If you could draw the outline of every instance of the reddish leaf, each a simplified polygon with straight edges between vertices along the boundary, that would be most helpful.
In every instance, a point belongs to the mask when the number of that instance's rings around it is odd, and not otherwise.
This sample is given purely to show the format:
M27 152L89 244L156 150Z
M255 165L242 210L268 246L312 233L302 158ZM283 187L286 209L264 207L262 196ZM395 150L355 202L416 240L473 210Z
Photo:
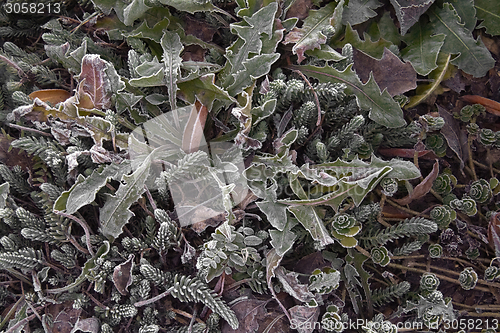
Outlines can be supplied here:
M236 333L257 332L259 329L259 321L266 316L267 311L265 305L269 302L256 299L246 299L237 303L231 308L235 313L235 314L238 319L239 325L238 329L234 330L228 325L224 325L222 331L225 333Z
M182 149L187 153L194 152L198 150L203 137L204 136L203 131L207 117L208 113L208 109L197 100L194 105L183 133L182 144Z
M488 227L488 239L491 246L495 249L495 253L498 258L500 255L500 212L496 212L491 215Z
M299 273L293 272L284 273L286 272L281 266L276 269L276 275L281 283L285 291L292 296L298 300L302 302L308 302L314 298L314 294L310 292L307 284L301 284L297 277Z
M307 17L310 9L314 6L312 0L298 0L293 2L286 14L286 19L296 17L301 20Z
M441 134L445 137L449 147L456 153L460 160L460 171L465 167L464 160L468 160L469 156L467 146L467 135L465 131L461 131L459 125L457 121L450 113L440 106L438 104L439 116L445 120L445 123L441 130Z
M434 181L437 177L439 173L439 165L438 161L436 161L431 172L427 176L421 183L416 186L411 194L401 199L392 199L396 202L401 205L406 205L410 203L414 200L418 199L422 197L428 193L432 187Z
M83 94L79 99L83 99L86 94L92 103L92 108L106 109L111 107L111 97L112 93L111 88L111 83L105 71L107 65L105 61L101 59L99 55L89 54L84 56L82 60L81 71L79 78L80 83ZM90 109L89 105L85 104L85 108Z
M121 264L115 267L114 270L112 279L115 286L118 291L123 295L127 295L128 292L127 289L132 283L132 278L133 260L135 256L131 254L128 259L128 260Z
M381 154L387 157L394 157L409 158L413 159L414 157L415 149L395 148L379 148L378 151ZM420 158L432 160L436 159L437 157L433 151L431 150L424 150L422 151L418 151L418 157Z
M417 75L410 62L404 63L387 48L384 48L384 52L382 58L378 60L367 55L355 49L354 50L354 69L364 84L369 80L370 72L373 73L374 78L382 91L385 87L391 96L391 97L408 91L416 88L417 86L416 81Z
M483 105L488 112L494 115L499 116L500 116L500 103L490 99L475 95L466 95L461 97L461 99L465 101L470 103L479 104Z
M312 333L314 330L318 321L319 314L320 312L319 307L309 307L297 305L293 307L289 310L291 316L294 323L296 323L297 331L300 333Z

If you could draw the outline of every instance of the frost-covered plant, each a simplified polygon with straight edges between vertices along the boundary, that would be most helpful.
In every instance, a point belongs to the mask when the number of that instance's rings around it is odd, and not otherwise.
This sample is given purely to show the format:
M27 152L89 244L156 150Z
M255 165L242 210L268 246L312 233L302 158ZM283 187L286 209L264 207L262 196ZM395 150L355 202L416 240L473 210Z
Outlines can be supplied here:
M421 278L420 283L420 288L425 291L427 292L431 292L435 290L436 290L440 283L440 281L435 274L431 273L424 273Z
M374 248L371 251L371 257L374 263L378 264L383 267L384 267L388 265L390 261L390 256L389 256L387 248L383 246L378 247Z
M466 290L468 290L473 289L476 285L478 279L478 275L477 274L472 267L466 267L460 274L458 279L462 288Z
M441 245L439 244L433 244L428 247L429 255L432 258L440 258L443 254L443 249Z
M456 213L453 209L446 205L440 205L442 206L437 206L432 209L430 213L430 216L433 221L437 224L440 229L444 229L448 227L451 222L456 219Z

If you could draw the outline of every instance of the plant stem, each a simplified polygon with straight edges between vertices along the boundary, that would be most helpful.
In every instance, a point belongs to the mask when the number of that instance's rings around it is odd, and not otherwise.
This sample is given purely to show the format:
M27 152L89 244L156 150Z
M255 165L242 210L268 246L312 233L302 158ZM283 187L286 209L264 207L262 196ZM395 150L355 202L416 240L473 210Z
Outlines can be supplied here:
M146 300L141 301L134 303L135 308L136 307L139 307L153 303L161 299L166 296L167 296L173 291L173 287L171 287L164 292L156 296Z

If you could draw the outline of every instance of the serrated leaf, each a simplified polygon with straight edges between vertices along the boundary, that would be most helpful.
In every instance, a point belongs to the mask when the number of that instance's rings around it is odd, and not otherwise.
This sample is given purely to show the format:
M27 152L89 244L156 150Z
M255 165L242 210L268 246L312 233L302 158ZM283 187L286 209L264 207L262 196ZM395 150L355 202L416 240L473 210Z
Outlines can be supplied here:
M310 292L307 284L301 284L298 278L298 273L294 272L285 272L284 268L280 266L275 271L277 277L286 292L293 297L298 300L302 302L308 302L314 298L314 293Z
M210 110L211 110L213 103L215 99L228 103L235 102L235 99L229 95L227 91L215 84L215 74L210 73L193 80L180 83L178 83L179 93L179 98L189 103L193 104L197 99Z
M475 41L471 32L465 28L464 24L460 24L460 18L452 5L446 2L441 9L436 6L430 8L427 12L430 17L430 24L433 30L437 34L445 34L446 38L442 47L442 52L453 54L459 54L451 62L463 71L476 77L482 77L494 66L495 62L491 54L479 38Z
M500 12L498 9L498 3L488 0L475 0L475 5L477 13L477 18L480 20L484 20L479 24L478 28L486 28L486 32L491 35L500 35Z
M418 86L416 90L416 94L410 98L409 103L404 107L407 109L411 108L419 104L428 98L437 90L441 83L444 79L449 67L450 63L451 55L441 53L437 60L438 67L433 71L429 75L429 79L433 79L433 83Z
M477 21L476 16L476 10L474 6L474 0L447 0L446 2L451 4L453 6L460 18L460 22L463 23L466 29L472 32L475 29Z
M290 230L299 223L294 217L289 217L285 220L286 222L283 227L283 230L270 230L269 232L271 239L270 243L273 247L278 255L283 256L292 248L295 241L297 237L295 233Z
M247 87L251 85L253 81L270 72L271 65L280 58L280 53L273 53L271 54L265 54L257 55L248 60L243 63L244 68L237 73L233 75L234 81L228 89L229 94L233 95L237 94Z
M364 40L361 39L357 31L352 28L350 24L347 24L344 37L342 41L338 41L335 45L337 47L342 47L348 43L358 50L363 52L371 57L379 59L383 56L384 48L390 49L393 44L385 39L381 38L376 41L372 41L370 37L367 33L364 33Z
M180 11L188 12L193 15L195 12L206 11L215 11L225 13L224 11L217 7L213 5L211 1L187 0L159 0L157 1L165 5L171 6L175 8Z
M283 231L287 222L286 205L281 204L269 201L261 201L256 203L260 210L265 214L269 221L272 226L280 231Z
M130 169L130 164L125 162L119 165L111 164L94 170L91 175L84 179L79 177L78 181L67 191L63 192L59 198L56 201L54 205L54 209L61 211L65 209L67 214L72 214L82 207L93 202L95 199L97 193L101 188L105 186L108 180L113 179L117 180L121 178L122 175Z
M177 107L176 102L176 96L178 88L177 85L177 80L180 75L180 68L182 63L182 59L180 55L183 49L183 46L178 35L174 33L168 31L164 31L160 44L161 44L163 51L163 55L162 59L165 67L165 83L166 83L169 95L171 108L174 109Z
M379 88L375 82L372 75L366 84L362 83L356 74L352 69L352 63L342 72L337 70L330 66L318 67L309 65L305 66L290 66L290 68L299 70L304 74L315 77L321 82L338 82L347 84L345 92L355 95L359 106L366 110L370 110L369 114L369 118L381 125L391 128L396 128L406 125L401 107L390 96L385 90L381 93Z
M330 235L324 224L317 211L314 207L308 206L289 206L288 209L297 219L302 225L310 234L314 240L319 242L323 246L329 245L334 243L334 239Z
M317 10L309 10L309 16L305 19L301 28L296 27L287 34L283 43L286 44L292 43L296 44L292 48L293 54L298 54L298 63L305 59L304 53L305 51L320 48L322 44L325 44L327 39L323 32L327 28L333 29L334 34L338 32L341 26L341 21L344 3L345 1L341 0L337 5L336 2L332 2Z
M342 19L342 23L346 25L348 23L351 25L355 25L364 22L373 17L377 15L374 10L383 5L377 0L350 0L347 7L344 10Z
M114 9L118 17L125 25L130 26L134 23L135 20L141 18L150 7L146 5L144 0L133 0L129 3L119 0L92 0L95 5L107 15L110 14L112 9Z
M305 53L309 56L313 56L319 59L325 60L328 61L339 61L345 59L346 57L342 55L342 54L338 52L330 46L326 44L322 44L320 48L319 49L309 50L305 50L307 51Z
M121 179L122 183L114 195L106 194L106 201L104 205L100 210L100 232L106 237L110 239L116 239L122 232L123 227L134 214L129 208L134 203L139 199L145 190L144 185L150 169L152 159L160 148L155 148L132 174L128 175L124 175Z
M421 15L426 12L429 7L434 3L434 0L390 0L391 3L395 9L397 18L400 23L401 35L405 35L409 28L413 26L416 22L417 23Z
M416 23L411 29L409 33L403 39L408 46L401 51L401 55L404 60L411 62L411 63L418 74L425 76L429 74L433 70L437 68L437 58L446 36L443 34L434 34L433 30L428 27L428 25L424 26L420 23Z
M130 37L147 38L152 40L160 44L161 37L163 34L163 30L169 26L170 22L168 18L164 18L164 19L156 23L153 27L149 27L147 22L143 21L141 25L135 29L129 32L124 32L122 33L124 37Z

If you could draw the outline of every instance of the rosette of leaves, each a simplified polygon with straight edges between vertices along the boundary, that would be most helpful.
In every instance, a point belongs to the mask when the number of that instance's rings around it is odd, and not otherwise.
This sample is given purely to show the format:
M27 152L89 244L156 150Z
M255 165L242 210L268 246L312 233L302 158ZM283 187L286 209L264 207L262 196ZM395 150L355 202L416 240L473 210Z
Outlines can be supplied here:
M457 184L457 179L452 174L446 173L442 173L435 179L433 184L433 188L437 193L441 195L445 195L451 193L453 186Z
M423 291L430 292L436 290L440 283L439 279L435 274L431 273L424 273L421 278L420 281L420 287Z
M357 245L357 240L353 237L361 231L361 224L357 221L355 217L347 214L339 214L333 218L331 225L332 225L332 235L339 240L341 245L345 247L353 247Z
M330 332L335 332L340 333L344 330L342 318L339 314L338 311L339 311L338 307L334 305L329 305L331 306L328 306L326 311L322 317L321 322L322 327L327 331Z
M496 266L489 266L485 271L484 275L484 279L491 282L500 277L500 269Z
M440 134L432 134L427 136L425 143L426 147L434 151L435 154L440 157L444 157L446 153L447 146L445 138Z
M261 256L253 246L257 246L262 243L262 239L255 235L244 236L241 232L236 231L234 226L229 225L226 221L211 234L212 240L208 241L203 244L203 251L199 257L196 265L200 275L206 282L210 282L213 278L221 275L225 270L226 274L231 274L233 268L240 272L246 271L248 265L253 265L253 262L261 260Z
M500 193L500 182L497 178L493 177L494 178L491 178L489 182L490 188L492 190L492 194L494 195L498 195L496 194Z
M441 316L434 313L433 308L429 307L424 311L421 319L425 326L429 328L437 327L439 324L441 320Z
M431 115L427 114L420 117L420 119L424 122L426 127L427 127L427 131L435 131L439 130L444 126L445 122L443 118L441 117L435 117Z
M454 115L456 119L459 119L464 122L469 122L480 114L485 112L485 107L479 104L475 104L473 105L467 105L462 108L459 113Z
M466 197L465 196L462 200L458 199L453 199L455 200L450 201L450 207L454 209L459 210L463 212L469 216L474 216L477 212L476 201L470 198Z
M465 255L466 255L468 259L473 260L477 259L479 257L480 253L479 249L475 247L471 247L465 251Z
M373 262L380 265L380 266L384 267L388 265L390 261L390 259L387 248L383 246L378 247L374 248L371 251L371 257Z
M439 258L441 257L443 253L443 249L441 245L439 244L433 244L428 247L429 252L429 256L432 258Z
M369 333L396 333L399 331L398 330L397 326L393 324L389 321L388 320L384 320L384 315L382 314L378 314L374 316L372 320L366 322L361 328L362 328L364 332Z
M474 199L476 202L480 203L484 203L488 201L492 196L492 193L489 182L488 182L484 179L480 179L478 180L473 182L470 186L469 193L468 193L470 198Z
M394 178L389 178L385 177L387 178L382 179L380 183L380 184L382 188L382 193L386 195L387 196L392 197L398 190L398 183L396 179Z
M475 287L478 280L478 276L477 274L472 267L466 267L460 274L458 279L460 284L462 288L466 290L470 290L474 288Z
M315 269L312 273L309 278L309 283L308 290L321 294L327 294L338 288L340 280L340 272L335 269L331 267L325 267L321 269Z
M479 125L478 125L475 123L471 123L466 126L466 127L468 134L473 135L477 135L477 134L480 130Z
M456 219L456 212L448 206L447 205L443 205L441 206L437 206L432 209L430 213L430 216L433 221L437 224L440 229L444 229L448 227L448 226L451 222L452 221Z
M496 137L495 132L490 129L481 129L479 133L478 139L480 143L487 147L489 147L494 144L495 144L496 141Z

